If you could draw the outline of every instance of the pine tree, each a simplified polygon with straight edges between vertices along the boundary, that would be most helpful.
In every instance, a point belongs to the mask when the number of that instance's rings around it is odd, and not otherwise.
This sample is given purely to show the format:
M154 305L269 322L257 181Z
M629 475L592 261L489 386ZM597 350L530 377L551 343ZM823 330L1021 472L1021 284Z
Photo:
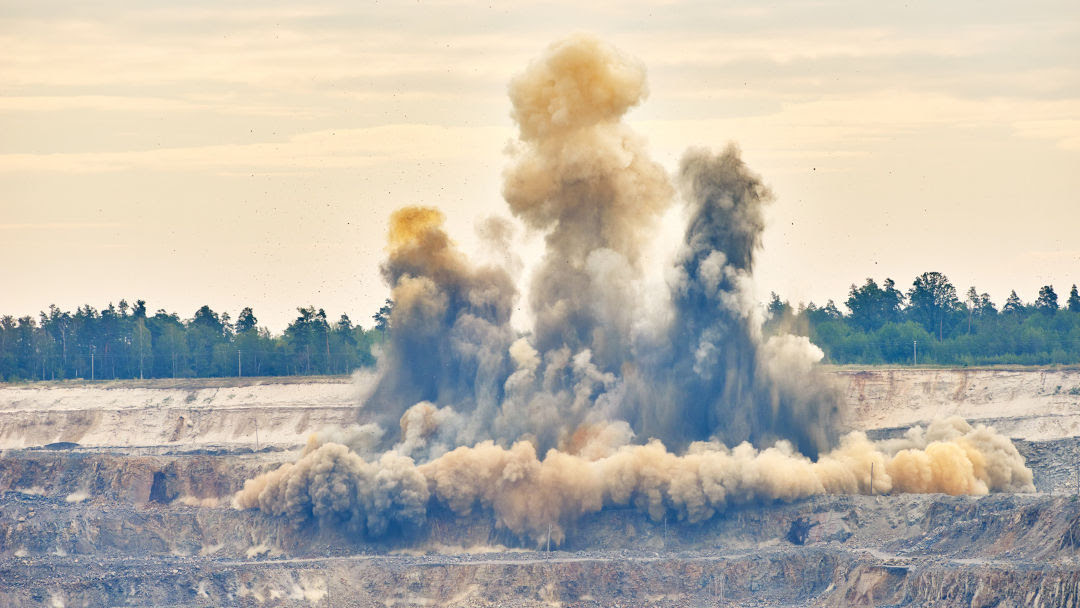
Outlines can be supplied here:
M1024 306L1022 302L1015 291L1016 290L1012 290L1001 311L1006 314L1015 314L1022 313Z
M1058 298L1056 293L1053 289L1052 285L1046 285L1040 288L1039 295L1034 305L1037 310L1048 314L1052 314L1058 310Z
M257 326L257 319L255 316L251 307L245 307L240 312L235 325L235 330L237 335L255 330Z

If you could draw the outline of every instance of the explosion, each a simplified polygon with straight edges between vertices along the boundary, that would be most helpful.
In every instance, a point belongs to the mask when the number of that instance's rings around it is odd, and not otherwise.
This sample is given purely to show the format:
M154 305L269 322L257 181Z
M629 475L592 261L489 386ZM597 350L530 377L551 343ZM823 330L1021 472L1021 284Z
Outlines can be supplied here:
M424 523L428 506L435 501L461 516L491 512L497 525L529 539L562 542L566 527L582 515L608 507L633 505L655 520L703 521L731 505L801 498L823 493L863 493L876 492L943 492L959 494L1033 490L1032 474L1009 439L954 418L911 429L903 438L874 443L858 432L839 437L839 394L815 367L824 354L803 336L762 336L763 312L753 298L752 276L771 193L731 144L718 154L694 148L685 154L675 180L646 155L643 141L620 119L647 96L644 68L636 61L590 36L576 35L554 44L509 85L518 134L503 192L511 213L529 229L545 234L545 252L531 279L528 303L535 325L522 336L509 321L519 294L510 268L472 264L451 242L438 209L409 206L392 214L387 259L381 267L394 301L389 342L379 361L377 382L359 412L364 426L323 432L313 438L299 460L246 482L233 503L300 520L325 521L374 536ZM688 219L682 246L669 272L664 314L649 314L642 258L662 215L681 199ZM487 230L507 244L506 224L496 221ZM397 438L383 431L399 426Z

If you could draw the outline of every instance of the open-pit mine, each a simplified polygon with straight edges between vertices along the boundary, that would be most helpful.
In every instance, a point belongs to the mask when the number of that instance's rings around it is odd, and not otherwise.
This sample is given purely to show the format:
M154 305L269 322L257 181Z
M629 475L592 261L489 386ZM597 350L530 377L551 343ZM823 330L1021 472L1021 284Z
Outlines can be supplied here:
M606 508L569 523L559 545L492 525L490 512L462 518L443 506L430 509L424 524L384 538L367 538L321 519L297 521L233 506L233 499L246 480L297 459L311 434L354 423L359 380L193 380L6 386L0 390L0 605L11 606L642 606L1073 606L1080 598L1080 502L1077 498L1080 455L1080 370L1025 370L841 369L826 372L842 386L848 426L881 440L947 413L988 425L1011 438L1033 473L1034 492L954 496L943 493L827 495L733 507L692 525L671 515L657 520L634 507Z

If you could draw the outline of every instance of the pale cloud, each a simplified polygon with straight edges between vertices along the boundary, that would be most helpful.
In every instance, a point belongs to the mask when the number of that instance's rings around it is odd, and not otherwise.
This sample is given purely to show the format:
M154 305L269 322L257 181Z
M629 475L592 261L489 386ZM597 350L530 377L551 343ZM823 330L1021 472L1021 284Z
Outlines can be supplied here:
M1063 147L1075 148L1080 137L1080 120L1071 117L1080 116L1080 100L1036 101L1006 98L980 101L933 94L921 94L899 90L781 103L778 111L758 115L706 120L651 120L642 122L642 128L649 133L655 145L671 149L686 146L687 133L693 133L696 139L714 142L732 140L748 142L754 147L778 156L801 157L826 154L854 156L866 154L868 144L917 131L940 132L944 129L991 129L1008 126L1020 137L1051 139Z
M1067 117L1030 120L1021 120L1013 123L1018 134L1024 137L1054 140L1059 147L1074 150L1080 150L1080 118L1074 118L1080 114L1074 112Z
M112 228L119 228L125 226L125 224L114 222L39 222L35 223L0 223L0 230L25 231L77 230Z
M236 95L193 95L187 98L103 95L56 95L40 96L24 95L0 97L0 112L44 113L83 110L130 113L139 112L161 113L165 112L186 113L208 112L244 116L260 116L300 118L313 118L327 115L326 111L297 104L292 105L243 103Z
M433 125L389 125L372 128L323 131L300 134L282 141L111 152L31 154L0 154L0 172L25 173L90 173L128 171L239 173L309 173L320 170L357 169L388 163L460 158L463 150L497 150L512 134L509 129L493 127L448 127Z
M461 68L464 59L472 70L490 71L491 64L499 64L505 51L501 46L525 48L505 37L458 34L418 38L405 32L368 29L357 31L311 27L286 22L267 26L238 23L237 28L214 37L183 31L145 35L127 23L87 21L35 21L22 24L0 37L8 59L0 65L0 77L12 87L53 87L191 85L206 81L269 87L310 87L319 82L350 78L425 75Z
M696 65L716 65L750 58L767 60L782 64L802 59L819 59L833 57L874 57L913 54L952 57L971 56L998 48L1023 35L1015 31L996 26L970 28L965 31L916 34L888 27L840 28L828 25L796 30L767 30L715 37L695 37L690 45L686 44L686 33L673 32L660 37L642 36L642 45L648 50L651 66L687 64Z

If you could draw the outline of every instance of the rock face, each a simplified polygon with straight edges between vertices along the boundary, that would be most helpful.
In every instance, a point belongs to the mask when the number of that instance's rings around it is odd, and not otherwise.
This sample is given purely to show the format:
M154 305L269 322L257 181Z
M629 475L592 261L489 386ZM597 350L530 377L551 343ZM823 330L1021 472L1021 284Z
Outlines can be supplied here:
M1001 432L1015 438L1041 440L1080 435L1080 369L897 369L876 368L859 370L838 369L832 372L844 390L849 426L868 430L907 427L938 417L958 415L972 422L991 424Z
M152 446L184 450L247 447L294 447L304 442L308 434L326 425L343 425L355 422L358 404L365 385L340 376L302 383L294 379L253 379L243 378L22 385L0 385L0 449L33 447L66 442L85 447L134 448ZM958 415L972 422L986 422L1012 437L1041 440L1080 435L1080 370L968 369L842 368L831 371L845 394L847 427L866 430L906 427L943 416Z
M230 498L246 479L293 459L307 434L325 425L353 421L356 387L344 380L306 384L241 381L52 386L0 386L0 606L385 606L1071 606L1080 604L1080 486L1080 438L1071 420L1080 417L1080 371L843 369L834 372L848 397L848 425L884 437L938 415L956 414L989 423L1013 436L1035 474L1036 493L962 498L941 495L821 496L799 502L742 506L698 524L655 522L633 509L606 510L583 518L568 529L566 542L554 552L491 525L491 513L479 512L464 520L434 509L424 527L372 542L326 522L296 523L230 507ZM255 420L259 426L259 451L255 451Z
M38 385L0 385L0 449L32 447L65 441L87 447L130 448L152 446L180 447L184 449L247 446L293 446L303 443L309 433L325 425L345 425L355 420L359 386L346 378L334 377L303 383L290 379L215 379L46 384Z

